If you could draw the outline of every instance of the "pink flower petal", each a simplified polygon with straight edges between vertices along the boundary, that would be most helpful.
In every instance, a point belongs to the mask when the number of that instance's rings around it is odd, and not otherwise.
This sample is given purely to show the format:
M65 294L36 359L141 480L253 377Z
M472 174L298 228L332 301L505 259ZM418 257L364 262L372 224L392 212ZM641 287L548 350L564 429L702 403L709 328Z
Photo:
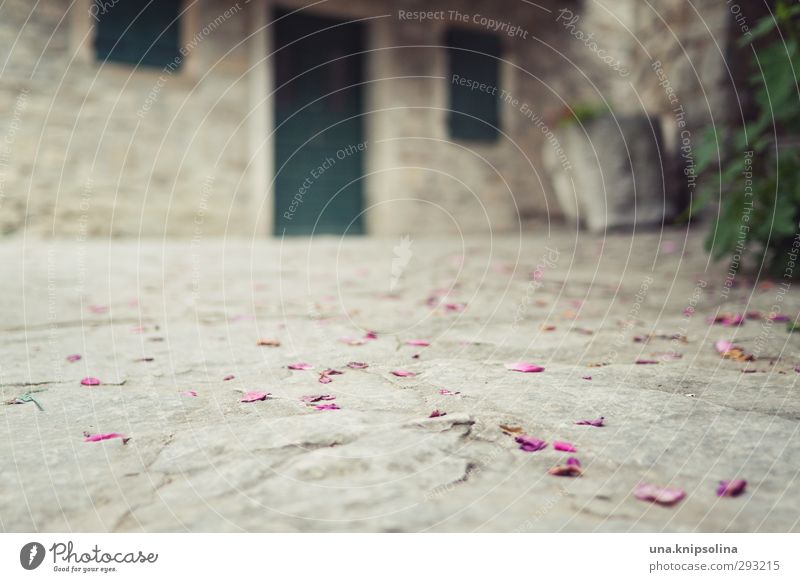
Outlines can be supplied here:
M634 495L638 500L648 501L668 506L673 505L685 498L685 491L681 489L655 486L656 485L642 483L635 488Z
M520 445L520 449L527 452L533 452L541 450L547 447L547 443L545 441L531 437L527 435L520 435L515 438L515 441Z
M344 373L343 372L333 369L327 369L322 372L323 375L331 376L329 375L341 375Z
M272 394L258 391L252 391L244 394L244 395L240 400L240 402L249 403L266 400Z
M288 369L293 370L308 370L312 368L313 367L309 364L304 362L296 362L298 363L294 363L287 365Z
M569 452L577 452L577 449L571 443L559 441L554 441L553 446L555 450Z
M766 318L770 320L770 321L777 322L786 322L790 321L791 318L789 316L772 313Z
M592 380L592 376L583 376L582 379L587 380Z
M65 359L70 362L74 362L78 361L82 359L82 356L78 354L72 354L74 355L70 355Z
M463 311L466 307L466 303L460 302L450 302L448 303L444 303L443 307L446 311L451 312L459 312Z
M404 344L411 346L416 346L425 347L430 346L430 342L429 342L425 340L416 339L412 340L407 340Z
M355 369L364 369L368 367L368 363L356 362L349 362L347 365L348 368Z
M722 497L736 497L740 495L745 491L747 484L745 480L738 479L736 480L721 480L716 491L717 496Z
M733 347L733 343L727 340L720 339L715 343L715 347L719 353L724 353L730 351Z
M339 410L340 408L337 404L333 403L332 404L328 404L318 405L314 407L317 410Z
M119 433L110 433L92 434L84 433L84 442L99 442L101 441L119 438L123 440L123 444L127 443L127 441L131 439Z
M223 379L223 381L227 381L231 380L235 378L235 375L226 375Z
M745 321L745 316L738 314L722 314L717 316L707 317L706 322L711 325L716 324L720 324L727 327L741 326Z
M101 382L98 378L94 377L86 377L81 380L81 385L88 386L96 386L101 384Z
M635 364L640 365L649 365L656 364L660 363L656 360L652 360L641 359L637 360L636 360Z
M450 390L446 389L440 389L439 392L440 395L447 395L449 396L456 395L460 394L460 391L454 392Z
M198 393L197 392L193 390L188 390L190 391L186 391L180 392L180 395L188 397L197 397Z
M433 418L442 417L446 415L448 413L440 411L439 409L432 411L430 415L429 414L429 418Z
M734 348L734 344L727 340L720 339L715 343L715 347L718 353L722 354L726 353L730 351Z
M330 401L335 399L336 397L332 395L324 394L318 395L309 395L301 397L301 401L308 403L313 403L323 401Z
M570 457L565 464L551 468L548 472L550 475L568 477L577 477L582 475L582 470L580 461L576 458Z
M604 427L604 418L602 416L594 420L584 420L576 421L575 424L578 425L589 426L600 427Z
M412 377L418 375L416 374L418 373L404 370L394 370L390 373L392 374L399 377Z
M377 332L373 331L368 331L363 338L369 340L373 340L377 339Z
M543 372L546 368L528 363L522 362L518 362L516 363L506 364L506 369L513 371L521 372L526 373L534 373Z
M324 374L321 374L318 380L319 382L320 383L327 384L332 382L332 378Z
M742 325L744 322L744 317L739 314L734 315L725 318L722 323L723 325L729 327Z

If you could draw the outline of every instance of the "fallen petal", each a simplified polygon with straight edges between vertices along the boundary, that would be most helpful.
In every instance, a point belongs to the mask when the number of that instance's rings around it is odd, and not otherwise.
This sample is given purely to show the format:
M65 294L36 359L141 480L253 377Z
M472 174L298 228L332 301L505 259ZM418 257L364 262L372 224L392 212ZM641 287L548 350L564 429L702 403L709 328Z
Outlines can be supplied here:
M223 378L223 381L228 381L233 379L236 377L233 375L228 375Z
M268 339L259 339L257 342L257 346L272 347L279 347L281 344L279 340L275 339L271 339L267 338Z
M330 401L335 399L336 397L332 395L324 394L318 395L309 395L301 397L301 401L308 403L313 403L321 401Z
M570 463L571 460L577 461L577 459L569 459L565 465L556 466L548 470L549 475L568 477L578 477L582 475L583 471L579 462L575 463Z
M729 327L742 325L744 322L744 318L741 314L737 314L732 316L729 316L723 319L722 324L724 326Z
M344 373L343 372L333 369L327 369L322 372L322 374L327 375L341 375Z
M660 363L656 360L652 360L640 359L635 361L635 364L640 365L647 365L656 364Z
M82 379L80 383L85 386L96 386L101 384L101 382L98 378L92 377L87 377Z
M319 382L320 383L327 384L332 382L332 379L328 376L324 374L321 374L318 380Z
M364 369L368 367L368 363L356 362L349 362L347 365L348 368L357 369Z
M269 393L256 391L252 391L244 394L244 396L240 400L240 402L247 403L266 400L271 394Z
M188 390L190 391L186 391L180 392L180 395L188 397L197 397L198 393L197 392L193 390Z
M446 389L440 389L439 392L440 395L456 395L460 394L460 391L456 392Z
M291 370L308 370L312 368L313 367L309 364L304 362L299 362L291 364L290 363L287 367Z
M554 441L553 446L555 450L569 452L577 452L577 449L571 443L559 441Z
M734 346L732 342L725 340L719 339L715 344L715 348L720 354L724 354L732 350Z
M122 439L123 444L126 444L131 438L126 436L119 433L108 433L92 434L84 433L84 442L96 442L118 438Z
M506 369L513 371L521 372L526 373L535 373L542 372L545 370L543 367L527 363L521 362L516 363L506 364Z
M318 405L314 407L317 410L339 410L340 408L337 404L333 403L332 404L328 404Z
M634 496L638 499L652 502L668 506L673 505L684 499L686 493L682 489L654 486L656 485L642 483L635 488L634 492Z
M737 480L721 480L716 491L717 496L722 497L736 497L740 495L745 491L747 484L746 480L737 479Z
M575 424L578 425L589 426L600 427L604 427L604 418L602 416L594 420L584 420L576 421Z
M72 354L74 355L70 355L65 359L70 362L74 362L78 361L82 359L82 356L78 354Z
M503 425L499 425L500 429L507 434L517 434L522 432L522 427L516 426Z
M547 447L547 443L545 441L531 437L527 435L520 435L515 438L515 441L520 445L520 449L527 452L533 452L541 450Z
M404 344L411 346L416 346L425 347L430 346L430 342L423 340L415 339L417 340L407 340Z
M416 374L418 373L404 370L395 370L390 373L392 374L399 377L410 377L418 375Z
M733 343L727 340L718 340L715 344L716 349L722 358L743 362L756 360L752 354L746 354L742 348L733 345Z
M432 411L428 418L433 418L442 417L446 415L448 413L440 411L438 409L433 411Z

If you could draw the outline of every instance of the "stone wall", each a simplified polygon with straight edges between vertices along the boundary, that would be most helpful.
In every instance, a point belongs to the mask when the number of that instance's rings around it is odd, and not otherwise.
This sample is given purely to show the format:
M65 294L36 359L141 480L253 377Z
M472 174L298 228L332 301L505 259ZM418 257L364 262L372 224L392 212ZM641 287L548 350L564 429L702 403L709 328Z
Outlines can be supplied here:
M246 35L246 12L241 10L205 36L201 31L234 3L206 2L191 14L191 26L185 33L186 60L176 72L97 63L91 58L90 18L86 7L77 1L69 15L67 0L49 0L38 3L9 0L0 7L0 54L9 56L0 73L0 100L3 117L0 131L9 131L14 104L21 101L5 165L1 168L3 184L0 228L5 234L26 228L30 234L139 236L186 235L239 230L247 215L244 199L251 195L246 186L247 143L243 123L248 93L242 75L247 63L242 48L224 57L224 65L216 61Z
M658 60L693 124L698 125L726 103L724 53L732 17L726 4L712 0L644 2L637 0L539 1L442 0L432 7L430 1L331 0L313 9L341 17L369 18L367 72L367 225L370 233L484 233L516 230L528 218L547 220L561 216L541 161L544 148L559 149L557 118L567 105L604 102L616 112L645 112L662 118L674 153L680 145L673 105L651 63ZM47 0L34 5L20 0L7 0L0 8L0 54L9 56L0 72L0 157L0 229L5 233L118 236L205 235L268 236L271 222L271 73L268 3L201 0L186 3L183 40L189 51L180 73L96 63L91 56L91 21L87 15L88 0L77 1L68 14L68 0ZM501 83L508 97L501 105L502 137L495 145L450 141L446 124L448 96L447 59L441 46L446 28L455 24L486 30L477 15L516 27L522 32L505 36ZM448 17L424 22L400 18L398 10L444 10ZM310 2L288 0L280 5L302 7ZM466 22L454 21L451 10L467 16Z

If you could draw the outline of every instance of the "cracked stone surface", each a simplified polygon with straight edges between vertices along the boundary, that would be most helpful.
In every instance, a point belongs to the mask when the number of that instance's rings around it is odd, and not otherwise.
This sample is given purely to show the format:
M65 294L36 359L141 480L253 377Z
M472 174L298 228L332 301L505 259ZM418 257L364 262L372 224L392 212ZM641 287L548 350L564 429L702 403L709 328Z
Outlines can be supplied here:
M708 324L705 318L724 312L798 313L800 298L794 289L744 281L725 293L725 266L709 264L698 237L676 233L595 237L543 230L542 235L486 239L418 239L406 248L393 239L337 239L145 241L4 241L0 247L2 303L0 381L4 403L30 390L41 404L0 405L0 530L11 531L800 531L798 354L799 335L786 333L785 324L752 318L739 328ZM546 471L570 456L552 449L526 454L498 425L516 425L535 438L573 442L586 473L580 478L553 477ZM632 489L641 481L686 489L686 500L670 508L635 500ZM726 338L758 357L751 363L722 359L712 345ZM741 497L719 499L714 492L719 479L747 478L749 488ZM333 394L340 409L316 411L299 399L306 394ZM545 366L543 374L508 372L503 365L519 360ZM83 442L83 433L120 432L131 441ZM243 391L271 392L266 402L239 403ZM575 420L606 417L604 428L575 426ZM326 367L345 371L326 385L317 380ZM352 346L339 338L362 338L370 330L378 337ZM288 363L308 361L314 370L290 371ZM98 388L79 385L86 375L102 379ZM280 339L280 347L257 346L260 338ZM428 339L430 347L406 346L408 339ZM389 373L396 368L419 373L403 379ZM346 368L351 360L370 364L363 370ZM665 253L664 239L677 247ZM428 418L435 408L447 415ZM179 394L195 389L196 399Z

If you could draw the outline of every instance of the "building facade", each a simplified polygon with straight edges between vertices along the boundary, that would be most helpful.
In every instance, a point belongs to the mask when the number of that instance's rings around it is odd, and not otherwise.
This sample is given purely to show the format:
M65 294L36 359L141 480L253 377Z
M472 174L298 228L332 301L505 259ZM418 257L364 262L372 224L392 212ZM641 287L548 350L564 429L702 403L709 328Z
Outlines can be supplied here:
M516 232L533 220L559 219L560 211L552 193L552 178L541 161L546 148L559 154L558 123L568 109L588 102L620 113L645 114L658 118L670 153L679 165L681 140L729 106L730 71L725 59L731 40L744 33L741 15L719 0L641 2L637 0L540 1L514 0L440 0L436 2L376 0L249 0L156 0L154 11L146 0L43 0L37 3L7 0L0 7L0 226L2 233L71 236L220 236L265 237L287 233L439 234Z

